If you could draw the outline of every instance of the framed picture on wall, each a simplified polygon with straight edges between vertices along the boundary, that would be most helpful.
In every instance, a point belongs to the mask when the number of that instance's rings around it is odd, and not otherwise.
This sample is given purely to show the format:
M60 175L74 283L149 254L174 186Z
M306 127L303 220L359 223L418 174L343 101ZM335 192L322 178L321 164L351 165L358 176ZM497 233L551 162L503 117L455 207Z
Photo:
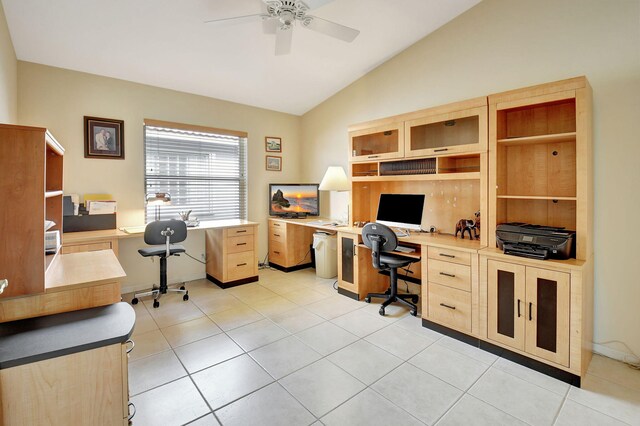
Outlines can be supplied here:
M278 156L266 156L266 170L271 171L281 171L282 169L282 157Z
M266 152L282 152L282 143L281 138L275 137L265 137L265 146Z
M85 143L84 158L90 158L119 159L124 159L124 120L109 119L85 116L84 119L84 135Z

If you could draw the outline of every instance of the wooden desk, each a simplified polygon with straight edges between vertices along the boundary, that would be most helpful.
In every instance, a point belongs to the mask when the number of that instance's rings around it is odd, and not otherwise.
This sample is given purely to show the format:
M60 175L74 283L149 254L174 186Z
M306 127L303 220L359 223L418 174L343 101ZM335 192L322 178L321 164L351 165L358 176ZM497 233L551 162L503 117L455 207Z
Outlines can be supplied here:
M310 248L313 241L313 233L317 230L327 231L331 233L335 233L342 228L335 226L318 224L317 222L321 221L330 222L329 219L316 217L304 219L295 219L275 218L273 217L269 219L269 234L268 238L269 250L268 258L270 266L285 272L289 272L310 267L311 265Z
M45 291L42 293L0 300L0 322L4 322L83 309L115 303L121 301L120 288L120 280L126 276L115 255L110 249L90 252L66 254L59 254L53 261L45 277Z
M201 221L197 227L187 227L188 232L203 230L206 232L206 252L207 264L206 268L207 278L221 287L228 287L258 281L258 246L257 229L258 223L239 219ZM63 233L63 253L82 252L100 250L110 248L118 255L118 241L122 239L140 237L144 236L144 226L137 226L117 229L67 233Z

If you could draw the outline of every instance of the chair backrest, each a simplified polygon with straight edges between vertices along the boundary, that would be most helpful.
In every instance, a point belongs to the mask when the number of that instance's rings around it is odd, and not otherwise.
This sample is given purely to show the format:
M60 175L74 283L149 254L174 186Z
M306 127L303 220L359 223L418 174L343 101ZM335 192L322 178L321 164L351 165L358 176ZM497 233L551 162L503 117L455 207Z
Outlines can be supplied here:
M166 244L166 239L167 235L162 235L168 228L174 232L169 235L171 244L181 242L185 240L187 236L187 228L184 221L172 219L170 220L163 220L151 222L146 225L144 235L144 240L147 245L159 245Z
M367 223L362 230L362 238L365 246L372 250L372 259L373 267L377 269L381 269L380 260L380 253L393 251L397 247L398 243L397 236L388 226L377 223Z

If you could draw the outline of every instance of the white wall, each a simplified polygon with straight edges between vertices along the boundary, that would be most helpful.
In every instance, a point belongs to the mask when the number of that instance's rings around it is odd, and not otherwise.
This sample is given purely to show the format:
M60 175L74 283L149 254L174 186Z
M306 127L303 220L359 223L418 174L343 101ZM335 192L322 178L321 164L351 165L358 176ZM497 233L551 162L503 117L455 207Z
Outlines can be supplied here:
M20 124L47 127L65 148L64 185L66 193L111 193L118 202L118 226L144 225L143 119L147 118L248 132L248 219L259 223L259 255L262 260L267 252L268 182L297 182L301 173L300 156L300 117L214 99L83 73L19 61L18 66L18 113ZM125 120L125 160L84 159L83 119L84 115ZM158 265L140 257L136 250L144 245L141 238L121 240L120 258L127 275L124 285L125 290L144 287L157 280ZM283 142L283 172L265 171L264 136L280 136ZM172 261L169 267L170 278L193 279L203 277L205 267L184 256ZM189 252L198 259L204 251L204 237L201 232L191 232L186 244Z
M346 128L351 124L512 89L583 75L587 76L594 90L595 190L595 341L620 340L629 345L636 353L640 353L640 280L637 273L639 235L635 228L640 212L640 192L635 188L640 181L640 125L640 0L603 1L599 0L485 0L478 5L368 74L303 116L302 123L305 158L314 158L303 167L305 180L319 180L328 165L347 165L348 142ZM337 215L344 208L342 204L330 214ZM623 349L615 343L612 348Z
M14 49L9 32L3 7L0 2L0 123L13 124L17 123L17 61Z

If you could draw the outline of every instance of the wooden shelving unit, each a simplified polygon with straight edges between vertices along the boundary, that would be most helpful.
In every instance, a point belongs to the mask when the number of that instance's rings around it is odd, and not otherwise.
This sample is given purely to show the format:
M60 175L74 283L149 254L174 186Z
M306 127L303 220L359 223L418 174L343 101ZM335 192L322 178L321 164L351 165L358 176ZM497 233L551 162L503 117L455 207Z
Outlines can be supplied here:
M0 298L6 298L41 293L45 291L45 274L54 263L57 253L46 255L44 248L44 220L56 222L50 230L62 230L63 166L64 149L46 129L22 126L0 125L0 197L7 208L0 209L0 219L2 238L0 242L0 279L9 279L9 285Z

